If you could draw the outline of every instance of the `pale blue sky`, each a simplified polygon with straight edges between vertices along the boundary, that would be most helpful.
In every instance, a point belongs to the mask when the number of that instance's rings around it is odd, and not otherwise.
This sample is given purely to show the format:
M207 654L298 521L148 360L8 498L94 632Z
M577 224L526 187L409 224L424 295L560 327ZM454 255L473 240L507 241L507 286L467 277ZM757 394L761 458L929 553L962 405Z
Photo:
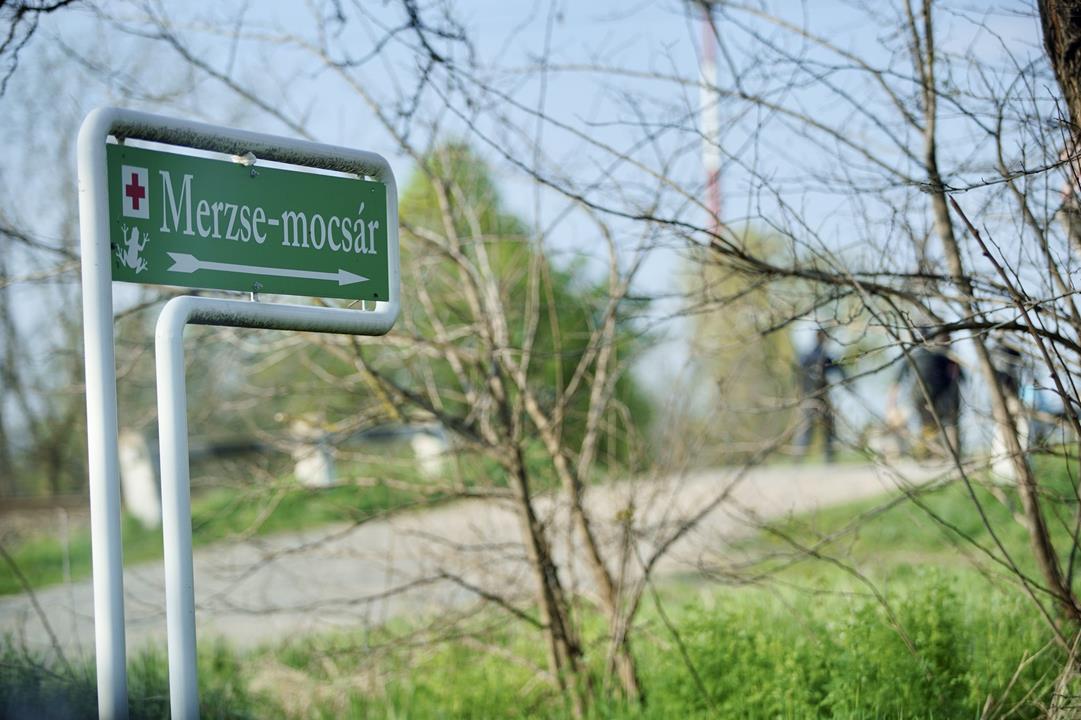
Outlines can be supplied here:
M43 158L56 162L51 146L72 140L82 115L94 105L113 102L288 135L291 130L255 111L240 109L228 90L186 67L168 47L117 33L91 14L76 12L44 22L0 108L0 123L9 129L2 143L6 159L0 167L0 187L5 197L4 212L23 222L30 219L45 239L60 234L53 196L72 190L71 166L54 173L38 173ZM463 0L452 5L476 46L479 71L525 106L536 106L540 89L539 75L522 72L545 54L555 66L602 65L696 79L701 26L683 2L510 2L495 0ZM302 52L266 42L231 45L223 36L245 6L231 2L167 4L178 31L211 65L232 67L239 84L298 119L320 140L385 153L403 184L411 167L352 92ZM759 195L740 163L753 151L759 172L768 172L791 205L801 208L808 223L837 247L859 252L863 240L849 219L850 199L806 187L806 174L829 166L834 159L777 124L760 147L748 146L749 126L726 107L721 112L731 125L723 145L740 161L726 163L722 181L726 214L737 219L771 213L774 200ZM636 96L648 113L694 108L698 90L631 77L563 70L549 74L544 112L619 149L632 148L639 133L628 97ZM1016 0L989 3L961 0L940 3L938 37L944 49L993 65L1040 55L1040 37L1032 3ZM551 232L553 252L568 261L597 256L596 234L580 213L565 214L566 199L539 189L490 148L477 143L493 161L507 203L521 215ZM765 5L880 66L890 64L886 47L900 28L872 22L840 0L776 0ZM542 130L547 167L583 182L601 175L608 159L572 134L549 125ZM289 32L309 36L313 28L306 3L250 3L244 16L246 27L274 36ZM380 94L413 67L414 57L392 43L379 59L358 70L357 77ZM657 252L642 274L639 292L658 295L676 290L681 264L675 251ZM704 181L693 144L665 172L683 187L695 187ZM839 110L811 87L788 94L805 111L836 123ZM685 346L676 338L648 360L646 376L664 378L669 366L685 359ZM537 132L531 115L508 107L495 107L528 134ZM110 2L108 10L124 23L139 16L141 6ZM462 121L446 115L440 129L444 136L470 136ZM106 75L80 69L68 52L86 56L110 70ZM722 32L737 57L747 36L723 26ZM134 102L123 100L126 86L164 95ZM686 137L666 136L661 149L674 155ZM358 55L366 52L365 39L352 34L347 46ZM438 103L429 95L420 112L439 113ZM991 32L972 30L974 16L982 17ZM701 210L683 208L693 222L702 222ZM169 91L190 88L196 92L168 98ZM757 68L736 60L751 79ZM29 298L39 291L30 287L14 296ZM53 65L47 78L39 70L44 61ZM653 161L645 150L635 152L646 164ZM481 124L482 132L497 134L490 124ZM372 3L373 13L380 16L382 3ZM947 116L943 127L948 140L951 125ZM978 162L966 172L979 176ZM621 169L629 184L636 175ZM854 121L853 134L866 131Z

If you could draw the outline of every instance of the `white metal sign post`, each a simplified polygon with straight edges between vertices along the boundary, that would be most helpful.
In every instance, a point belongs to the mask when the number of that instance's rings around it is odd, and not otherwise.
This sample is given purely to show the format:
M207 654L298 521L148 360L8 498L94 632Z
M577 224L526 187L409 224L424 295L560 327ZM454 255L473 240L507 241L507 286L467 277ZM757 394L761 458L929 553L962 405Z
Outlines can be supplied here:
M400 308L397 200L396 184L388 163L377 154L113 108L101 108L88 114L79 133L78 152L95 623L99 715L107 719L128 716L117 438L117 406L111 280L143 281L138 275L147 270L147 282L163 282L156 273L177 273L176 285L238 289L238 281L289 294L344 297L377 298L373 311L189 297L175 298L166 304L157 323L155 343L159 415L170 696L172 718L198 717L194 595L183 338L187 323L367 335L382 335L392 328ZM312 213L310 240L315 251L325 248L357 257L333 256L334 265L351 264L332 273L321 269L324 255L296 252L291 266L267 250L263 264L202 259L193 265L194 254L181 252L182 235L193 235L189 210L187 233L178 224L190 175L184 175L177 194L161 193L162 212L172 211L175 237L150 238L135 222L150 219L153 199L147 195L152 179L148 167L117 165L118 178L108 177L107 140L111 136L120 141L135 139L346 173L353 180L348 192L369 192L385 210L378 220L360 216L366 205L362 201L353 218ZM259 234L291 220L294 236L284 235L285 247L309 249L307 225L299 239L296 228L305 208L293 208L274 219L261 207L253 209L222 200L214 212L215 230L219 211L224 225L229 206L247 225L237 224L237 240L245 226L253 243L222 251L235 254L260 245ZM308 197L326 196L325 187L338 179L273 177L280 170L267 170L267 188L298 182L325 189ZM171 267L150 268L142 253L150 241L170 246ZM111 199L136 226L131 229L110 215L109 182L121 181L125 199ZM217 177L224 192L251 193L256 186ZM203 201L196 209L197 228L203 232ZM146 150L134 149L129 155L144 153L149 167L155 160ZM276 286L283 279L316 285ZM303 198L311 186L285 196ZM351 287L373 281L360 295ZM334 191L328 204L341 200L341 192ZM164 188L169 171L159 170ZM160 231L169 231L167 219L161 221ZM315 233L317 214L322 234Z

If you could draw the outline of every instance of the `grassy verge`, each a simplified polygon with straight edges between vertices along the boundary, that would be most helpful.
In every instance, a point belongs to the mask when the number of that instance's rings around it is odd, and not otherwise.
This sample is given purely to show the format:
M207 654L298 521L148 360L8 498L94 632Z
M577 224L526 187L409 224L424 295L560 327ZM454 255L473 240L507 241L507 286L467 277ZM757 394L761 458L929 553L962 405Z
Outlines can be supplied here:
M893 609L906 634L903 638L879 603L836 585L828 596L749 589L712 592L705 597L672 602L667 611L675 632L668 631L653 610L646 612L635 644L648 703L642 708L598 699L592 713L599 718L809 718L977 718L983 708L1015 709L1015 717L1042 717L1040 704L1048 701L1066 656L1050 643L1046 630L1017 595L990 588L971 572L960 578L932 571L914 577L893 593ZM526 664L545 666L538 638L519 627L485 627L466 633L467 639L427 645L413 628L369 634L308 638L266 651L250 662L268 677L293 677L288 690L274 695L293 718L490 718L571 717L561 697ZM507 662L506 650L525 662Z
M981 710L1017 708L1017 717L1040 717L1067 658L1051 643L1050 633L1017 594L992 587L976 574L922 570L889 592L890 613L875 599L859 594L857 586L839 585L817 594L756 591L720 594L709 607L690 607L678 628L687 659L669 641L642 654L643 664L654 668L646 682L655 700L641 715L645 717L721 717L946 718L979 717Z
M811 548L829 558L838 558L882 583L897 579L928 565L952 569L976 567L995 576L1011 576L1011 564L1034 578L1037 573L1025 527L1021 524L1022 504L1014 486L989 483L985 475L975 475L968 486L958 478L938 486L913 489L910 497L897 494L828 508L786 520L738 545L748 557L767 558L755 567L756 572L771 572L783 568L789 579L807 578L822 582L843 576L844 572L817 561L801 550ZM1077 513L1077 462L1056 457L1039 457L1034 464L1041 490L1041 502L1054 542L1065 562L1070 564Z
M930 718L993 717L1042 718L1066 658L1019 595L989 586L976 572L956 574L935 570L916 573L891 593L892 618L878 602L840 585L821 595L749 589L689 593L687 588L668 588L667 626L652 607L643 614L635 646L648 703L643 707L597 698L590 714L596 718ZM544 667L543 647L534 631L490 614L454 628L399 623L375 630L308 637L242 654L220 645L207 648L200 657L203 717L362 718L570 718L569 707L535 669ZM65 707L68 718L93 716L92 668L84 665L73 676L44 673L9 647L0 654L0 715L13 708L40 718L40 707ZM134 718L167 718L165 666L161 652L149 652L133 659L131 696ZM585 641L596 642L601 624L597 621Z

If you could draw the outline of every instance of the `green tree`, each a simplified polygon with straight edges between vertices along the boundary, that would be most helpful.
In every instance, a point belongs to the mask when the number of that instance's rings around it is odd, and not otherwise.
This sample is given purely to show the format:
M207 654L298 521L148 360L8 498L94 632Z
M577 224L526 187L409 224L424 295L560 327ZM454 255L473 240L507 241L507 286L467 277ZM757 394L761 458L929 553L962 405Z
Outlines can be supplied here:
M698 385L710 388L707 407L697 408L698 435L716 450L703 460L707 462L731 462L745 459L782 438L792 427L798 395L797 358L786 323L780 321L789 316L791 305L781 284L763 282L762 277L746 272L737 264L711 263L709 257L699 257L691 265L688 307L693 319L692 347L697 363ZM750 253L769 256L771 252L769 239L753 233L744 233L743 242ZM791 293L792 302L800 297L798 293Z
M556 267L535 243L524 221L506 210L488 165L466 143L449 142L434 149L425 160L428 170L414 172L401 197L403 295L423 285L432 305L414 304L412 316L417 334L432 338L436 323L447 323L469 315L468 301L461 291L461 257L432 255L429 239L448 230L443 225L451 221L458 236L473 238L473 247L462 248L464 255L476 258L475 273L489 273L499 281L496 291L507 316L507 351L526 363L529 382L536 387L546 410L567 393L571 396L561 429L568 446L578 447L586 430L591 380L575 381L574 372L589 350L590 339L602 321L601 312L608 298L605 283L587 279L578 267ZM628 439L643 436L652 416L651 405L631 374L622 372L617 382L609 432L602 434L598 456L623 462L646 449L642 443L634 444ZM618 308L615 353L632 358L646 340L634 329L632 313L642 308ZM438 362L433 369L439 387L452 387L453 368ZM444 400L462 412L469 412L464 396L452 395Z

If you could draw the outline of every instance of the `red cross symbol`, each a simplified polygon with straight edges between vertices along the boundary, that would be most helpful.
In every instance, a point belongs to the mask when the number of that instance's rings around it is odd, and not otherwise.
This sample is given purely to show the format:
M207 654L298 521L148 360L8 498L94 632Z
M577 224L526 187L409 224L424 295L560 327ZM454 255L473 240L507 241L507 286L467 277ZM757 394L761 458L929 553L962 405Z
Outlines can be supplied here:
M132 210L139 210L140 200L145 197L146 193L145 189L139 184L137 173L132 172L130 184L124 186L126 196L132 199Z

